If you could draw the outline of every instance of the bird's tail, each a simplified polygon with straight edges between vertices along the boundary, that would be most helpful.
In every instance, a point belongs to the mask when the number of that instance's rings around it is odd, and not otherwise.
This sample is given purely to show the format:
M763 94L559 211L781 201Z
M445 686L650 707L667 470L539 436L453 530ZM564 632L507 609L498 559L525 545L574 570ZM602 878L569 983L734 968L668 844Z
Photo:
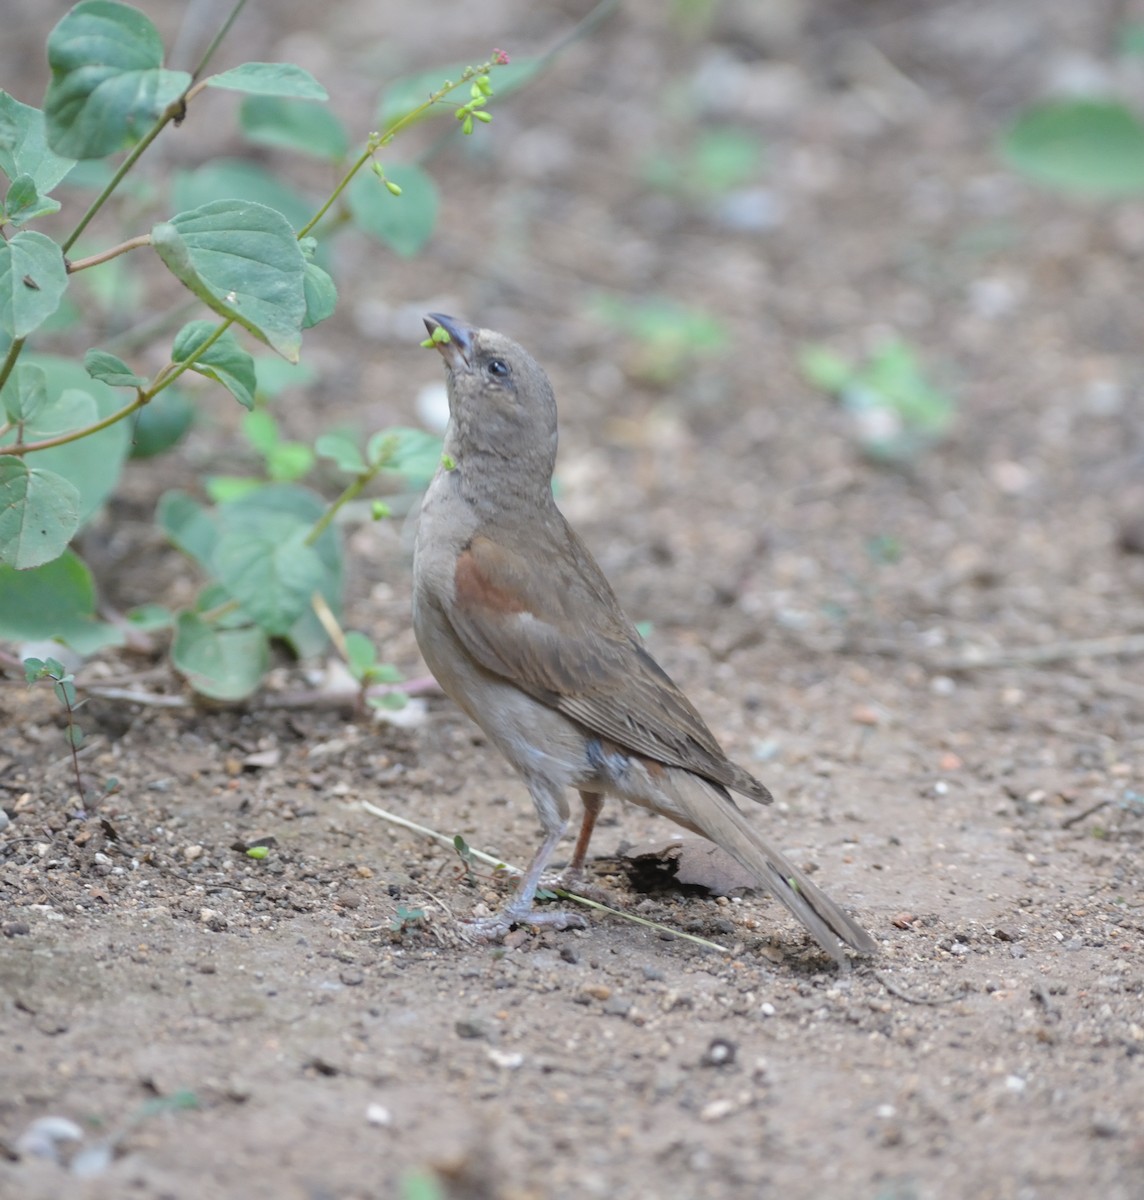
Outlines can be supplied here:
M760 880L804 925L823 948L842 965L849 966L843 945L860 954L872 955L879 949L871 935L864 929L782 854L761 837L723 791L689 772L672 768L657 780L660 790L669 794L673 818L722 847L745 869Z

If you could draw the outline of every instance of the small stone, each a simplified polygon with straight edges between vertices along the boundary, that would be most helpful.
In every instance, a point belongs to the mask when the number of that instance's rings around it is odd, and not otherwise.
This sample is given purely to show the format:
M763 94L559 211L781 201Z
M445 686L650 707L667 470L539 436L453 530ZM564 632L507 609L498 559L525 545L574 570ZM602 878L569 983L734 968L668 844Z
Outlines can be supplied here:
M492 1047L487 1052L487 1058L493 1065L505 1070L518 1070L525 1061L523 1053L516 1051L507 1051Z
M735 1102L729 1099L725 1098L709 1102L700 1112L700 1120L704 1122L713 1122L721 1120L732 1114L735 1110Z
M392 1124L392 1115L389 1109L380 1103L372 1103L367 1106L366 1117L367 1123L376 1127L387 1127Z
M609 1015L622 1017L626 1017L631 1010L632 1006L632 1002L624 996L619 995L615 995L610 997L604 1002L602 1007L604 1012Z
M1098 1138L1111 1138L1118 1137L1121 1132L1119 1124L1107 1115L1094 1115L1090 1128L1091 1135Z
M736 1044L724 1038L717 1037L711 1041L700 1060L700 1065L707 1067L717 1067L728 1066L734 1063L737 1052Z
M608 1000L612 994L612 990L609 986L601 984L586 985L582 990L582 994L590 999L594 999L602 1002Z
M473 1017L459 1019L455 1023L454 1028L457 1035L464 1039L480 1039L487 1036L487 1027L483 1021Z
M913 914L909 912L900 912L894 916L891 920L892 925L899 929L910 929L918 918Z
M760 1012L762 1016L766 1018L773 1017L777 1011L773 1003L765 1002L760 1006Z
M358 969L346 968L339 972L339 979L343 985L349 987L361 985L364 981L364 973Z
M195 844L185 847L183 851L183 856L186 861L191 862L196 860L204 855L204 846Z
M18 920L6 921L0 926L0 929L5 937L25 936L31 933L30 925L26 922Z

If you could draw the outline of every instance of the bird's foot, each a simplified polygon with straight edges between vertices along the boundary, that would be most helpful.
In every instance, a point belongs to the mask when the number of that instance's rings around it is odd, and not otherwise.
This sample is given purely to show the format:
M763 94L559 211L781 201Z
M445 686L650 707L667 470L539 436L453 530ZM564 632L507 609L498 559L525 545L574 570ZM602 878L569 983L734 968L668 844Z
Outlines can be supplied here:
M502 940L514 926L523 925L544 926L558 931L587 928L588 923L581 914L557 909L538 909L530 907L517 908L511 905L500 913L490 917L478 918L466 922L466 928L479 940L493 942Z

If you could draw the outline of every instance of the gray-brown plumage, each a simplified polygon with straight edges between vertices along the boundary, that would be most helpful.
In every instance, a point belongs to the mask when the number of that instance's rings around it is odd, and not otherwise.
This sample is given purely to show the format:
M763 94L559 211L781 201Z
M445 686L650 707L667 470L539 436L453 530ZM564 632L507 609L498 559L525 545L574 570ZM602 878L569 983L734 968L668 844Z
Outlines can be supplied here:
M577 788L584 803L584 819L569 870L580 870L604 795L617 795L665 816L721 845L799 918L822 946L841 963L847 962L843 947L868 955L877 949L870 935L755 831L731 799L730 790L767 804L772 796L758 780L729 760L691 703L648 653L596 562L555 505L550 487L557 449L557 415L552 389L542 369L520 346L502 335L435 313L425 323L450 335L439 347L447 365L450 414L442 464L423 500L414 563L414 627L423 656L445 691L483 730L525 780L546 834L514 897L501 915L481 923L482 933L499 937L518 921L566 926L580 921L573 914L531 908L539 879L569 821L568 788Z

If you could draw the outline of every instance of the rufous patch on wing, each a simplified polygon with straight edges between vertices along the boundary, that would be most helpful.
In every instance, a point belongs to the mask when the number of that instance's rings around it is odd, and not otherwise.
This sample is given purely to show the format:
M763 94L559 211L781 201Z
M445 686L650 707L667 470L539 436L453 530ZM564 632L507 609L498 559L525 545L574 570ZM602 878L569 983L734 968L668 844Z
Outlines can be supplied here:
M454 577L455 596L457 604L463 607L484 609L503 614L518 614L528 610L519 593L494 583L481 568L471 548L467 548L457 558Z

